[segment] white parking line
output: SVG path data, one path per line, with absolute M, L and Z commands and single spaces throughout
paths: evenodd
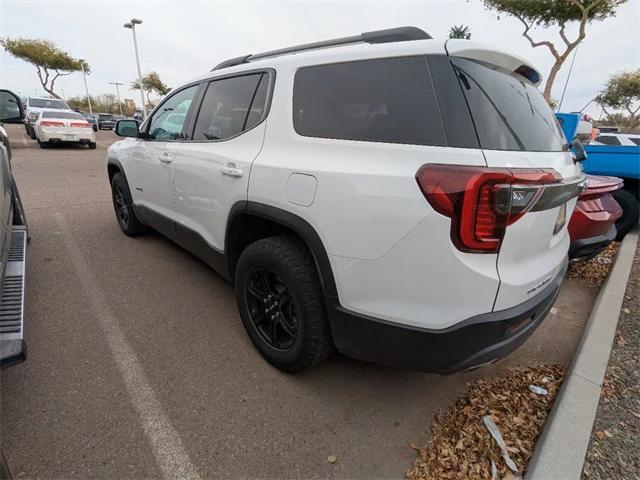
M 27 141 L 26 136 L 22 136 L 22 141 L 25 147 L 29 145 L 28 144 Z
M 141 421 L 145 435 L 151 447 L 156 461 L 165 479 L 189 479 L 200 480 L 199 474 L 189 457 L 179 436 L 165 413 L 150 384 L 133 350 L 119 326 L 117 320 L 111 311 L 104 295 L 87 265 L 69 224 L 62 213 L 58 211 L 54 215 L 66 240 L 74 269 L 85 288 L 88 302 L 100 326 L 134 407 Z
M 110 146 L 105 144 L 104 144 L 100 142 L 96 141 L 97 144 L 105 148 L 107 148 Z

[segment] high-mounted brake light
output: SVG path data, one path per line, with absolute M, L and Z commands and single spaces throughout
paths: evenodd
M 64 122 L 58 121 L 48 120 L 44 120 L 40 122 L 40 126 L 45 127 L 57 127 L 61 126 L 63 127 L 65 125 Z
M 498 251 L 507 226 L 513 224 L 535 205 L 542 195 L 546 184 L 556 182 L 562 178 L 554 169 L 514 169 L 434 164 L 426 164 L 419 169 L 416 175 L 417 182 L 430 205 L 439 213 L 451 218 L 451 240 L 459 250 L 467 252 L 494 253 Z

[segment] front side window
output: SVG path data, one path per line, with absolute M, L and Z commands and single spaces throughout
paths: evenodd
M 197 91 L 198 85 L 194 85 L 178 92 L 173 95 L 163 103 L 153 115 L 150 120 L 147 138 L 155 140 L 170 141 L 179 140 L 183 138 L 182 132 L 190 106 Z
M 425 57 L 402 57 L 359 61 L 301 68 L 296 74 L 293 95 L 293 121 L 296 132 L 302 136 L 376 142 L 442 146 L 446 144 L 443 126 Z
M 224 140 L 235 136 L 259 123 L 263 117 L 266 103 L 266 95 L 268 84 L 268 75 L 264 73 L 253 74 L 227 78 L 212 81 L 207 88 L 195 126 L 193 140 L 205 141 L 210 140 Z
M 460 84 L 468 102 L 482 148 L 493 150 L 538 151 L 562 151 L 565 143 L 562 131 L 551 109 L 538 89 L 519 75 L 511 74 L 497 67 L 477 61 L 461 58 L 453 58 L 452 61 L 457 71 Z
M 621 144 L 620 140 L 617 137 L 609 135 L 601 135 L 597 137 L 596 137 L 595 141 L 605 145 L 614 146 L 620 146 Z

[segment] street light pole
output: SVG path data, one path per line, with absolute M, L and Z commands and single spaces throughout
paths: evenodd
M 128 29 L 132 29 L 134 47 L 137 67 L 138 75 L 138 81 L 140 89 L 141 95 L 142 109 L 144 117 L 146 118 L 147 114 L 146 106 L 144 98 L 144 91 L 142 81 L 142 76 L 139 58 L 139 54 L 136 35 L 135 28 L 136 25 L 142 24 L 142 20 L 137 19 L 133 18 L 130 22 L 124 24 L 123 26 Z
M 89 93 L 87 81 L 86 76 L 86 72 L 84 66 L 84 60 L 80 60 L 82 69 L 84 84 L 88 103 L 89 113 L 91 115 L 93 115 L 91 101 Z
M 115 85 L 117 93 L 118 103 L 119 107 L 120 115 L 123 116 L 123 112 L 122 105 L 119 92 L 119 86 L 122 85 L 123 85 L 123 83 L 115 82 L 108 82 L 111 84 Z

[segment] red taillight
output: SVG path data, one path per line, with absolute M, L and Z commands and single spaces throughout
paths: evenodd
M 70 127 L 81 128 L 90 128 L 90 124 L 87 122 L 72 122 L 71 124 L 70 122 Z
M 432 164 L 422 165 L 416 175 L 417 182 L 430 205 L 439 213 L 451 218 L 451 239 L 460 251 L 494 253 L 498 251 L 507 226 L 515 222 L 533 206 L 543 191 L 543 185 L 560 179 L 559 173 L 552 169 L 514 169 Z
M 47 127 L 63 127 L 65 126 L 64 122 L 48 120 L 44 120 L 40 122 L 40 126 Z

